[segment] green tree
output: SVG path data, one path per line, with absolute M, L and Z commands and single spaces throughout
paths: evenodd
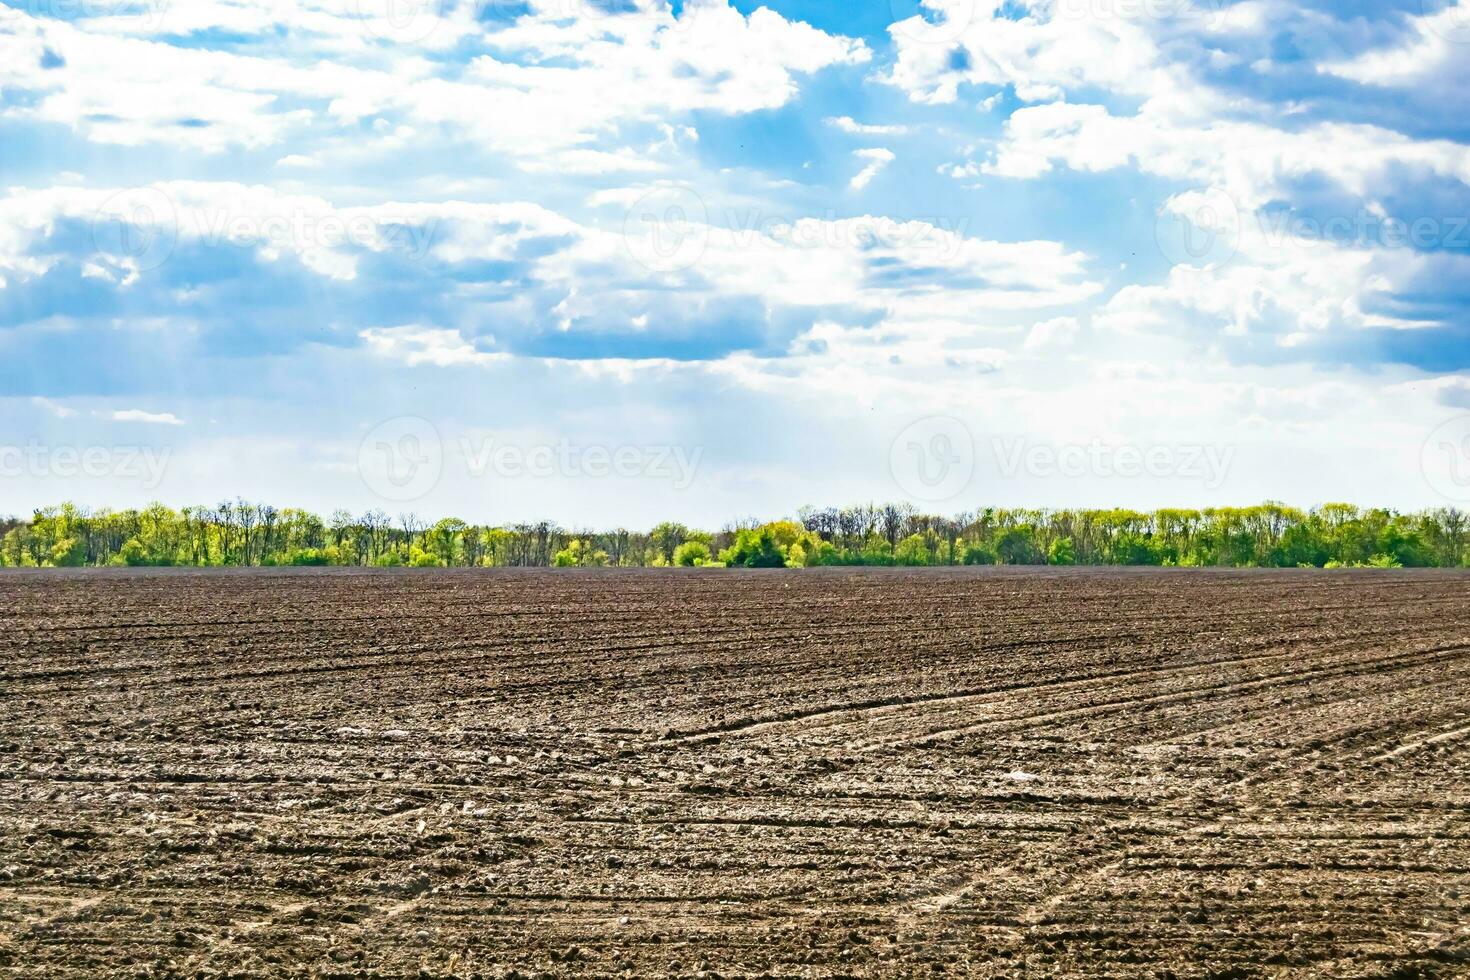
M 721 531 L 722 555 L 745 567 L 844 565 L 1044 563 L 1314 567 L 1360 567 L 1372 564 L 1460 567 L 1470 554 L 1470 515 L 1451 507 L 1411 514 L 1330 503 L 1307 513 L 1271 502 L 1252 507 L 1144 512 L 1121 510 L 982 509 L 950 518 L 893 505 L 804 510 L 802 523 L 782 520 L 747 529 Z M 328 523 L 305 511 L 237 500 L 176 511 L 158 502 L 142 509 L 88 511 L 71 504 L 36 509 L 29 519 L 0 518 L 0 564 L 10 567 L 61 565 L 279 565 L 338 564 L 510 566 L 691 564 L 716 551 L 713 535 L 669 521 L 644 534 L 625 530 L 568 533 L 550 522 L 478 527 L 452 517 L 427 526 L 414 515 L 402 515 L 398 526 L 380 510 L 356 517 L 339 510 Z
M 1009 565 L 1027 565 L 1042 564 L 1043 558 L 1029 531 L 1019 528 L 1013 528 L 1004 532 L 997 541 L 996 552 L 1003 563 Z
M 150 564 L 146 551 L 142 543 L 137 537 L 128 539 L 117 552 L 118 563 L 131 567 L 143 566 Z
M 1116 542 L 1114 550 L 1114 560 L 1116 564 L 1134 566 L 1157 566 L 1174 561 L 1149 535 L 1129 532 L 1121 535 Z
M 57 567 L 79 567 L 85 564 L 86 558 L 86 551 L 85 544 L 80 538 L 73 537 L 60 540 L 51 548 L 51 564 Z
M 690 538 L 690 529 L 681 523 L 673 522 L 663 522 L 653 528 L 649 535 L 649 544 L 663 560 L 664 564 L 673 564 L 674 554 L 677 548 Z
M 735 544 L 720 555 L 723 562 L 733 567 L 760 568 L 784 568 L 788 558 L 779 545 L 773 532 L 768 527 L 755 530 L 739 531 Z
M 705 565 L 711 560 L 711 552 L 709 546 L 701 541 L 687 541 L 675 549 L 673 556 L 673 564 L 682 567 L 691 567 Z
M 589 541 L 582 539 L 571 539 L 565 548 L 557 552 L 553 560 L 553 565 L 559 568 L 582 567 L 602 567 L 608 564 L 607 552 L 596 549 Z
M 994 550 L 980 544 L 972 544 L 965 547 L 963 559 L 964 564 L 970 566 L 989 566 L 998 564 L 998 556 Z
M 902 539 L 895 550 L 895 560 L 899 565 L 910 566 L 923 566 L 931 564 L 931 555 L 927 540 L 923 535 L 915 534 Z

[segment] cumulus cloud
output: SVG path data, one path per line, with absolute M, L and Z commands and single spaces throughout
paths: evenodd
M 950 12 L 955 39 L 949 47 L 895 28 L 898 59 L 886 79 L 920 103 L 953 103 L 963 86 L 1010 89 L 1023 104 L 1006 118 L 998 140 L 981 142 L 939 172 L 966 183 L 980 177 L 1038 183 L 1064 169 L 1083 174 L 1132 173 L 1171 182 L 1176 189 L 1157 206 L 1159 228 L 1191 220 L 1191 204 L 1210 195 L 1238 226 L 1227 262 L 1200 267 L 1165 247 L 1175 265 L 1162 282 L 1122 284 L 1094 319 L 1100 330 L 1166 331 L 1210 342 L 1224 336 L 1230 356 L 1356 357 L 1378 354 L 1429 364 L 1428 350 L 1457 331 L 1459 297 L 1441 276 L 1460 276 L 1470 241 L 1456 243 L 1452 219 L 1470 199 L 1470 146 L 1427 125 L 1401 133 L 1384 113 L 1374 122 L 1342 117 L 1340 105 L 1312 103 L 1312 92 L 1286 105 L 1272 89 L 1298 76 L 1271 55 L 1278 38 L 1302 31 L 1325 50 L 1359 49 L 1357 54 L 1318 65 L 1318 73 L 1378 87 L 1442 86 L 1459 71 L 1465 10 L 1458 4 L 1397 20 L 1389 12 L 1376 36 L 1393 40 L 1364 50 L 1362 28 L 1265 0 L 1223 5 L 1179 4 L 1144 14 L 1141 7 L 1055 2 L 957 4 L 939 0 L 933 6 Z M 1339 335 L 1418 330 L 1423 339 L 1415 345 L 1381 337 L 1370 343 Z M 1420 241 L 1398 230 L 1433 225 Z
M 981 173 L 1028 179 L 1048 173 L 1058 163 L 1079 171 L 1100 172 L 1127 167 L 1161 177 L 1223 188 L 1244 207 L 1257 208 L 1289 191 L 1292 182 L 1313 178 L 1329 179 L 1351 194 L 1365 198 L 1406 172 L 1470 182 L 1470 147 L 1448 140 L 1416 140 L 1376 126 L 1325 123 L 1290 132 L 1255 123 L 1205 117 L 1189 120 L 1157 114 L 1147 105 L 1135 116 L 1115 116 L 1103 106 L 1057 102 L 1017 110 L 1006 123 L 1005 135 L 992 160 L 981 165 Z
M 797 93 L 797 78 L 834 65 L 865 63 L 871 55 L 862 41 L 831 35 L 761 7 L 747 17 L 722 2 L 691 3 L 677 19 L 665 3 L 640 2 L 616 11 L 591 2 L 572 8 L 557 0 L 536 0 L 508 26 L 476 21 L 472 5 L 416 6 L 408 19 L 363 17 L 364 5 L 341 2 L 311 5 L 292 15 L 271 0 L 172 5 L 158 18 L 146 4 L 138 14 L 77 23 L 40 17 L 12 7 L 0 7 L 0 29 L 8 55 L 0 65 L 0 85 L 30 96 L 4 114 L 73 126 L 91 141 L 129 145 L 161 143 L 215 152 L 351 133 L 365 121 L 391 121 L 410 128 L 443 127 L 479 146 L 526 157 L 580 148 L 622 126 L 667 119 L 698 110 L 737 114 L 783 106 Z M 230 51 L 176 46 L 160 38 L 210 30 L 241 32 L 244 40 Z M 476 53 L 466 63 L 428 58 L 434 51 L 465 46 Z M 164 89 L 190 93 L 186 106 L 155 95 Z M 43 68 L 47 52 L 59 53 L 63 64 Z M 277 31 L 289 28 L 293 43 L 280 46 Z
M 1465 45 L 1470 42 L 1470 0 L 1454 0 L 1436 9 L 1428 2 L 1420 15 L 1411 17 L 1405 35 L 1392 44 L 1360 52 L 1348 58 L 1318 66 L 1322 73 L 1376 86 L 1425 90 L 1454 103 L 1463 102 L 1470 79 L 1470 63 L 1465 56 Z
M 560 357 L 711 358 L 740 349 L 783 350 L 790 338 L 822 318 L 861 329 L 881 320 L 895 324 L 966 323 L 974 330 L 1000 311 L 1043 309 L 1086 301 L 1103 287 L 1089 275 L 1090 257 L 1047 240 L 1001 242 L 968 234 L 965 226 L 876 216 L 772 218 L 729 208 L 684 215 L 676 233 L 696 239 L 686 264 L 654 266 L 659 242 L 675 229 L 638 221 L 624 203 L 614 226 L 571 218 L 529 202 L 398 202 L 341 208 L 317 196 L 279 192 L 265 186 L 192 181 L 122 189 L 55 188 L 10 191 L 0 205 L 13 244 L 2 266 L 14 280 L 0 296 L 0 322 L 23 324 L 37 297 L 89 278 L 96 284 L 83 296 L 88 319 L 101 329 L 125 313 L 132 323 L 214 317 L 209 329 L 190 331 L 210 347 L 234 343 L 219 332 L 224 324 L 247 324 L 254 346 L 359 342 L 412 364 L 484 364 L 504 354 Z M 333 297 L 334 323 L 304 328 L 280 302 L 307 293 Z M 274 286 L 241 294 L 236 283 L 243 269 L 271 270 Z M 383 327 L 377 308 L 389 305 L 413 326 Z
M 7 187 L 0 191 L 0 421 L 17 406 L 27 426 L 107 426 L 118 404 L 151 437 L 231 433 L 242 447 L 261 443 L 262 414 L 281 404 L 277 429 L 311 428 L 300 394 L 333 383 L 350 461 L 366 415 L 463 412 L 584 433 L 699 417 L 698 445 L 751 439 L 752 417 L 847 438 L 832 472 L 872 454 L 881 472 L 898 417 L 921 410 L 1051 439 L 1215 440 L 1277 453 L 1228 496 L 1281 496 L 1282 457 L 1301 467 L 1294 487 L 1360 477 L 1363 454 L 1387 458 L 1465 396 L 1470 250 L 1452 223 L 1470 204 L 1459 16 L 1470 2 L 1340 7 L 1321 0 L 1114 4 L 1061 0 L 925 0 L 926 16 L 889 25 L 891 42 L 870 50 L 836 8 L 819 29 L 767 8 L 718 0 L 530 0 L 515 4 L 417 4 L 406 21 L 375 0 L 199 0 L 105 6 L 107 16 L 48 17 L 38 4 L 0 6 L 0 115 L 6 126 Z M 740 455 L 741 487 L 777 487 L 796 463 L 763 446 Z M 304 449 L 257 455 L 261 473 L 296 459 L 305 491 L 345 488 Z M 1224 246 L 1204 258 L 1166 236 L 1179 229 Z M 882 497 L 886 487 L 855 479 L 832 485 L 838 496 Z M 1347 463 L 1320 452 L 1346 429 L 1356 441 Z M 748 505 L 734 493 L 709 505 L 717 519 Z M 1015 502 L 1044 503 L 1049 487 L 1022 487 Z M 1225 229 L 1198 226 L 1202 213 L 1228 218 Z
M 1075 342 L 1080 333 L 1081 325 L 1076 317 L 1058 317 L 1036 323 L 1028 333 L 1024 345 L 1026 350 L 1035 352 L 1063 348 Z
M 483 366 L 506 360 L 506 354 L 489 352 L 478 349 L 454 329 L 403 326 L 391 328 L 370 328 L 362 331 L 360 335 L 370 350 L 377 354 L 412 366 L 429 365 L 437 367 L 464 366 Z M 493 337 L 486 337 L 486 341 L 493 343 Z

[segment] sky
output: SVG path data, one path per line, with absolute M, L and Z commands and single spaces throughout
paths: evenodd
M 789 516 L 802 506 L 898 500 L 950 515 L 987 506 L 1203 506 L 1344 501 L 1406 509 L 1470 504 L 1470 0 L 685 0 L 0 0 L 0 514 L 71 500 L 92 507 L 211 503 L 241 497 L 290 506 L 606 527 Z

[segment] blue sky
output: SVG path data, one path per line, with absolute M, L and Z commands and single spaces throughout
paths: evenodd
M 870 3 L 620 0 L 0 0 L 0 513 L 70 498 L 91 505 L 208 502 L 239 494 L 287 505 L 603 525 L 789 514 L 802 504 L 902 499 L 946 513 L 993 505 L 1160 506 L 1341 499 L 1411 508 L 1470 500 L 1470 1 L 886 0 Z

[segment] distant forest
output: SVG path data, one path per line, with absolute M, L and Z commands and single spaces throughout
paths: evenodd
M 335 512 L 326 520 L 308 511 L 237 501 L 210 506 L 90 511 L 68 504 L 38 510 L 28 519 L 0 519 L 0 567 L 174 566 L 585 567 L 742 567 L 1012 565 L 1120 565 L 1194 567 L 1465 567 L 1469 554 L 1470 518 L 1455 507 L 1412 513 L 1334 503 L 1305 511 L 1274 503 L 1242 508 L 1134 510 L 1049 510 L 988 508 L 947 517 L 899 504 L 800 510 L 795 520 L 737 522 L 712 532 L 666 521 L 647 531 L 567 529 L 551 522 L 481 526 L 450 517 L 430 523 L 413 514 Z

